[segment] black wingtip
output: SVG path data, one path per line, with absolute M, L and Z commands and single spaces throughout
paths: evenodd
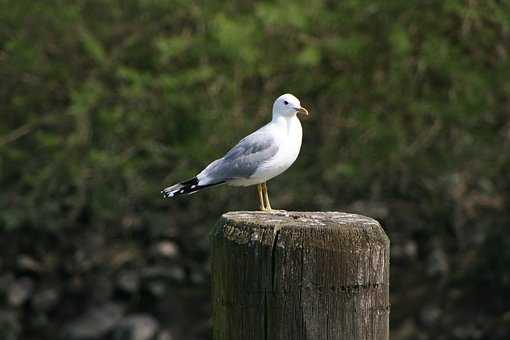
M 186 187 L 197 186 L 199 185 L 199 181 L 197 177 L 195 177 L 187 181 L 180 183 L 182 185 Z
M 185 181 L 163 190 L 161 192 L 164 198 L 172 198 L 183 195 L 190 194 L 194 193 L 202 189 L 224 183 L 224 181 L 202 185 L 199 184 L 199 180 L 195 177 L 187 181 Z

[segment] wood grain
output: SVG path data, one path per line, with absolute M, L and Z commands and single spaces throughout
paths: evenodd
M 370 218 L 359 215 L 334 212 L 232 212 L 224 214 L 212 232 L 213 336 L 214 340 L 341 340 L 389 340 L 389 240 L 378 222 Z

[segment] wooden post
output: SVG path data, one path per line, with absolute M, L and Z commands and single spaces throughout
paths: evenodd
M 370 218 L 359 215 L 334 212 L 232 212 L 223 214 L 212 235 L 213 340 L 389 340 L 389 240 L 378 222 Z

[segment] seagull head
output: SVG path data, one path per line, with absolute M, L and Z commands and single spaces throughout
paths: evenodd
M 293 95 L 288 93 L 282 95 L 276 99 L 273 105 L 273 116 L 278 116 L 291 117 L 297 114 L 297 113 L 301 113 L 305 115 L 309 114 L 307 110 L 301 106 L 299 99 Z

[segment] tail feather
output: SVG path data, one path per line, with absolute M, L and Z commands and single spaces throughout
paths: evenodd
M 213 183 L 202 185 L 197 177 L 184 182 L 173 185 L 162 190 L 161 192 L 165 198 L 169 198 L 182 195 L 191 194 L 208 187 L 217 185 L 225 183 L 224 181 Z

